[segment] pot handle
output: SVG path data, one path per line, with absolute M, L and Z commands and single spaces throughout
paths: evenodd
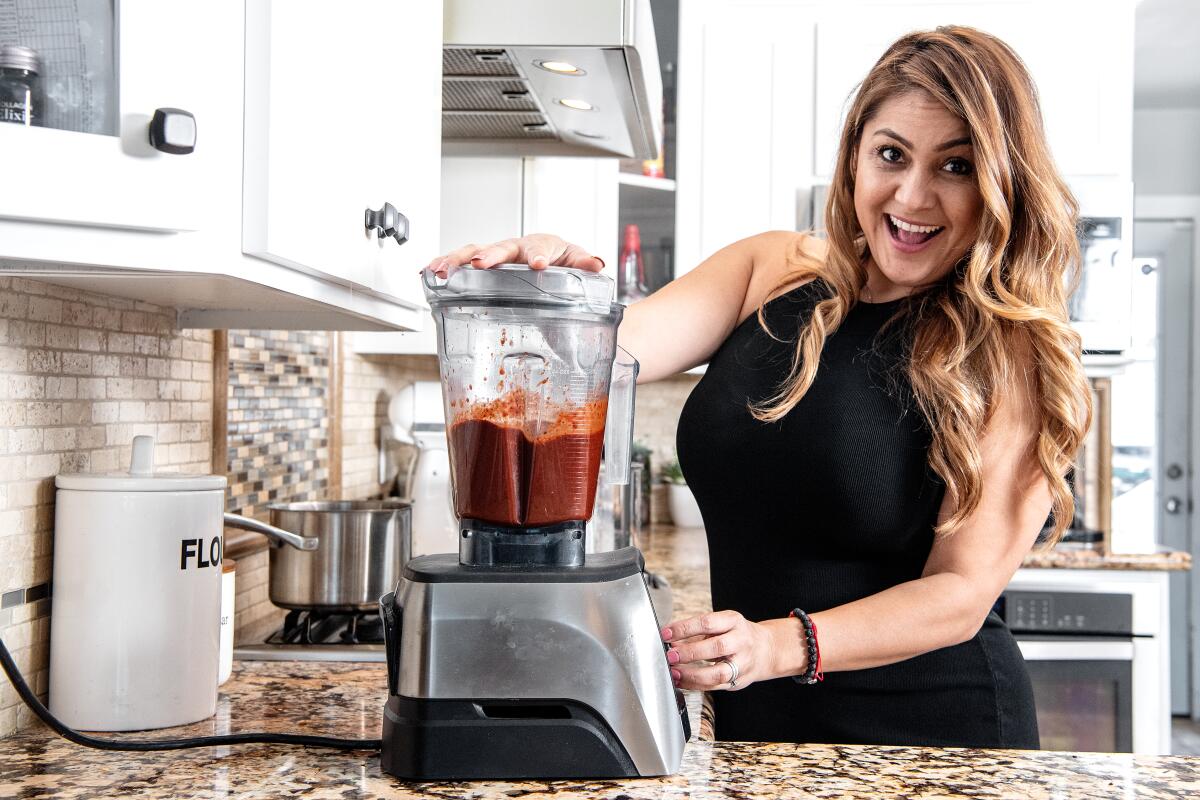
M 240 515 L 229 513 L 224 513 L 224 524 L 229 527 L 251 531 L 264 534 L 271 538 L 303 551 L 312 551 L 318 549 L 319 539 L 311 537 L 303 537 L 268 524 Z

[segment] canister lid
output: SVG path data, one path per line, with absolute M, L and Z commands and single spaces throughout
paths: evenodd
M 16 45 L 2 45 L 0 49 L 0 68 L 21 69 L 37 74 L 41 72 L 41 65 L 38 53 L 32 48 Z
M 86 473 L 59 474 L 55 481 L 57 488 L 84 491 L 160 492 L 223 490 L 227 487 L 227 477 L 215 475 L 188 474 L 166 471 L 156 472 L 154 468 L 154 438 L 150 436 L 134 436 L 129 472 L 92 474 Z
M 505 264 L 487 269 L 462 268 L 451 271 L 447 278 L 439 278 L 429 269 L 422 274 L 427 301 L 433 306 L 477 301 L 510 303 L 524 302 L 540 306 L 566 307 L 589 312 L 607 314 L 620 307 L 613 303 L 614 283 L 608 276 L 569 268 L 552 267 L 536 270 L 522 264 Z

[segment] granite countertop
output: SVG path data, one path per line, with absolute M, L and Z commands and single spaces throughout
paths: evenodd
M 1138 554 L 1103 554 L 1088 548 L 1073 548 L 1062 546 L 1048 551 L 1034 551 L 1025 557 L 1022 568 L 1052 568 L 1152 571 L 1184 571 L 1190 569 L 1192 561 L 1190 552 L 1164 549 L 1154 553 Z
M 1180 798 L 1200 796 L 1200 758 L 951 749 L 709 742 L 693 740 L 686 748 L 680 773 L 665 778 L 616 781 L 500 782 L 405 784 L 381 772 L 376 754 L 258 745 L 153 753 L 104 752 L 75 746 L 39 727 L 0 742 L 0 799 L 134 797 L 161 798 L 420 798 L 669 798 L 922 798 L 956 796 L 979 798 Z M 248 731 L 279 731 L 361 738 L 378 737 L 385 690 L 385 668 L 379 664 L 276 662 L 236 662 L 233 678 L 222 687 L 216 717 L 197 724 L 125 737 L 160 738 Z M 707 564 L 702 530 L 654 529 L 642 543 L 649 566 L 673 583 L 676 617 L 708 609 Z

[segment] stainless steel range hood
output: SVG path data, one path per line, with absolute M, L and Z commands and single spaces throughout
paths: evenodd
M 662 86 L 649 0 L 503 0 L 444 0 L 443 97 L 443 152 L 447 155 L 567 155 L 654 158 L 661 140 Z

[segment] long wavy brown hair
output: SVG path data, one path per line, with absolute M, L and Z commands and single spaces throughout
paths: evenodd
M 1081 340 L 1068 321 L 1067 300 L 1078 281 L 1077 205 L 1049 153 L 1034 84 L 1019 57 L 1003 41 L 973 28 L 950 26 L 903 36 L 884 53 L 859 87 L 847 115 L 825 211 L 828 256 L 820 264 L 796 251 L 791 260 L 794 268 L 779 288 L 805 277 L 820 277 L 830 290 L 800 327 L 790 375 L 777 394 L 750 408 L 761 421 L 778 421 L 800 401 L 812 383 L 827 335 L 835 331 L 858 300 L 866 281 L 867 244 L 854 209 L 856 158 L 864 126 L 887 99 L 908 92 L 923 91 L 962 119 L 969 128 L 983 212 L 974 244 L 941 283 L 913 295 L 903 313 L 913 337 L 904 367 L 916 402 L 932 433 L 929 465 L 943 481 L 955 510 L 935 528 L 940 535 L 957 531 L 978 506 L 983 492 L 980 441 L 1006 386 L 1026 386 L 1037 410 L 1036 457 L 1051 489 L 1054 526 L 1048 541 L 1056 542 L 1072 519 L 1073 499 L 1065 477 L 1091 421 L 1091 396 L 1081 363 Z M 758 320 L 766 327 L 761 307 Z

